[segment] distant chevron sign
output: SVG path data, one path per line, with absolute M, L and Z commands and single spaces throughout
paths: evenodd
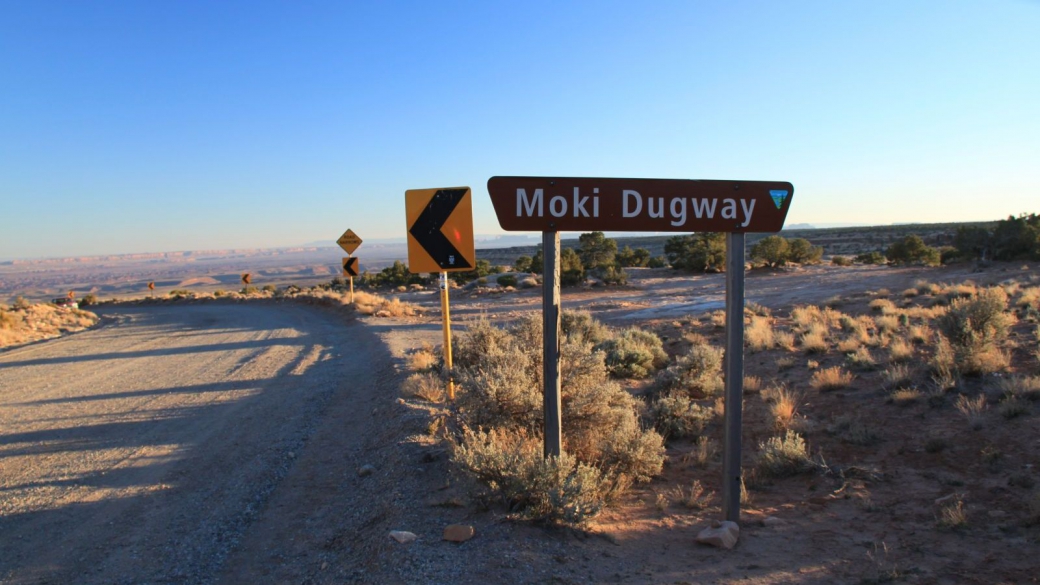
M 414 273 L 448 272 L 472 270 L 476 263 L 473 230 L 472 207 L 472 195 L 469 187 L 409 190 L 405 193 L 408 237 L 409 270 Z

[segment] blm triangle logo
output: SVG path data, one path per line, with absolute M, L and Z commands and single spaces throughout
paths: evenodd
M 769 192 L 772 199 L 777 208 L 777 209 L 781 209 L 789 194 L 788 190 L 770 190 Z

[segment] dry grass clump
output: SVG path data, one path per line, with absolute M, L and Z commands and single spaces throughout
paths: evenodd
M 806 332 L 801 335 L 800 342 L 803 350 L 811 354 L 816 354 L 825 353 L 829 350 L 828 329 L 824 325 L 817 323 L 811 324 Z
M 439 358 L 434 352 L 433 347 L 425 343 L 423 346 L 410 352 L 406 359 L 408 368 L 414 372 L 419 372 L 431 370 L 438 364 Z
M 770 389 L 764 395 L 770 402 L 770 410 L 773 420 L 775 429 L 780 431 L 792 429 L 797 421 L 798 409 L 798 405 L 801 399 L 801 395 L 794 391 L 789 390 L 786 386 L 781 385 Z
M 446 383 L 438 376 L 430 372 L 420 372 L 410 376 L 402 383 L 401 392 L 404 397 L 416 398 L 434 403 L 440 403 L 444 401 L 446 390 Z
M 1013 377 L 1001 379 L 998 383 L 998 387 L 1005 395 L 1031 401 L 1036 401 L 1040 400 L 1040 376 L 1035 376 L 1031 377 Z
M 890 342 L 888 347 L 890 360 L 894 362 L 904 362 L 910 360 L 914 354 L 914 346 L 907 338 L 897 337 Z
M 969 398 L 965 395 L 959 395 L 954 405 L 958 411 L 965 416 L 971 428 L 977 430 L 982 428 L 983 420 L 982 421 L 983 414 L 988 407 L 986 403 L 986 398 L 983 394 L 973 398 Z
M 806 331 L 816 326 L 826 332 L 831 329 L 839 327 L 842 320 L 845 315 L 839 311 L 829 308 L 821 308 L 812 304 L 808 306 L 798 306 L 792 309 L 790 315 L 792 321 L 799 330 Z
M 769 349 L 773 347 L 775 342 L 775 338 L 772 319 L 767 316 L 752 316 L 748 325 L 745 331 L 745 337 L 748 348 L 753 351 L 761 351 Z
M 710 318 L 710 322 L 717 328 L 724 328 L 726 320 L 726 315 L 725 311 L 719 310 L 711 313 Z
M 1020 308 L 1032 308 L 1036 310 L 1040 310 L 1040 287 L 1032 287 L 1021 289 L 1019 297 L 1015 300 L 1015 305 Z
M 557 460 L 542 460 L 541 321 L 534 315 L 503 330 L 481 321 L 457 338 L 456 363 L 457 397 L 451 423 L 454 460 L 524 517 L 580 525 L 634 482 L 646 481 L 660 473 L 664 458 L 663 438 L 655 431 L 643 429 L 639 423 L 637 400 L 609 377 L 603 351 L 591 351 L 588 341 L 601 326 L 596 322 L 584 321 L 580 328 L 583 332 L 567 339 L 584 341 L 579 344 L 569 341 L 561 347 L 562 417 L 565 456 Z
M 901 293 L 904 298 L 912 298 L 917 296 L 920 294 L 917 288 L 907 288 Z
M 908 385 L 912 382 L 915 376 L 914 370 L 906 364 L 895 364 L 883 371 L 881 377 L 886 388 L 896 388 Z
M 900 326 L 901 326 L 900 317 L 894 314 L 880 315 L 874 320 L 880 333 L 885 334 L 891 334 L 899 330 Z
M 942 286 L 936 283 L 932 283 L 923 279 L 917 279 L 912 284 L 920 295 L 936 295 L 942 293 Z
M 924 396 L 922 392 L 915 388 L 902 388 L 890 393 L 889 400 L 893 403 L 900 406 L 907 406 L 916 403 Z
M 1027 403 L 1019 399 L 1013 395 L 1006 395 L 1001 401 L 998 406 L 998 412 L 1006 419 L 1011 419 L 1025 414 L 1029 412 L 1029 407 Z
M 706 344 L 692 345 L 687 353 L 679 357 L 675 363 L 660 373 L 657 380 L 657 386 L 660 391 L 666 392 L 676 390 L 685 392 L 693 398 L 701 399 L 716 395 L 723 387 L 723 381 L 721 372 L 723 353 L 721 349 Z
M 596 349 L 605 352 L 607 368 L 611 375 L 620 378 L 645 378 L 667 364 L 668 356 L 664 351 L 662 341 L 656 334 L 636 328 L 630 328 L 623 331 L 616 337 L 605 341 L 596 346 Z
M 774 332 L 774 342 L 776 347 L 790 351 L 794 351 L 795 349 L 796 339 L 794 334 L 789 332 Z
M 936 518 L 937 525 L 941 528 L 951 530 L 962 528 L 966 526 L 968 522 L 967 513 L 963 501 L 959 499 L 955 499 L 946 503 L 941 506 Z
M 897 308 L 894 302 L 888 299 L 881 298 L 871 301 L 868 305 L 874 312 L 879 312 L 883 315 L 888 315 L 897 312 Z
M 854 376 L 850 373 L 845 371 L 838 366 L 817 370 L 812 376 L 810 382 L 810 386 L 814 389 L 820 391 L 829 391 L 844 388 L 851 384 Z
M 802 436 L 796 432 L 788 430 L 781 436 L 772 437 L 759 444 L 759 451 L 756 462 L 755 471 L 760 477 L 785 477 L 813 471 L 817 466 L 809 456 L 806 444 Z
M 749 375 L 744 377 L 743 382 L 743 394 L 753 394 L 762 390 L 762 379 L 757 376 Z
M 654 400 L 650 408 L 650 415 L 657 430 L 666 438 L 680 438 L 696 436 L 700 435 L 715 415 L 712 408 L 702 406 L 694 401 L 686 394 L 679 392 L 674 392 L 662 396 Z
M 850 368 L 861 371 L 869 371 L 877 368 L 877 363 L 870 350 L 866 347 L 859 347 L 854 351 L 846 354 L 846 362 Z
M 707 508 L 714 496 L 714 492 L 707 490 L 703 485 L 700 480 L 694 480 L 689 488 L 685 488 L 681 485 L 677 485 L 672 492 L 673 499 L 685 508 L 698 510 Z
M 912 325 L 909 329 L 908 334 L 911 341 L 916 344 L 923 344 L 934 337 L 934 333 L 931 327 L 925 324 L 919 324 L 917 325 Z

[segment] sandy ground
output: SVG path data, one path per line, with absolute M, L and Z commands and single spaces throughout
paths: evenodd
M 891 412 L 864 378 L 854 390 L 830 394 L 819 416 L 850 409 L 889 417 L 883 447 L 833 452 L 836 461 L 878 467 L 884 476 L 876 480 L 814 476 L 792 478 L 758 490 L 743 519 L 741 541 L 732 552 L 694 544 L 695 533 L 720 515 L 716 502 L 703 510 L 655 507 L 655 496 L 696 478 L 717 490 L 718 465 L 699 470 L 683 463 L 682 444 L 671 448 L 665 474 L 598 519 L 588 532 L 512 523 L 496 505 L 486 509 L 470 499 L 466 481 L 452 473 L 443 448 L 427 440 L 427 414 L 397 397 L 408 351 L 442 339 L 438 312 L 416 319 L 349 319 L 335 312 L 285 303 L 257 302 L 109 307 L 102 328 L 0 354 L 0 583 L 867 583 L 891 580 L 918 583 L 1031 583 L 1040 575 L 1038 534 L 1013 522 L 1020 491 L 1007 480 L 1036 476 L 1036 415 L 957 442 L 963 428 L 945 410 L 933 415 L 925 405 Z M 981 274 L 962 269 L 812 268 L 748 276 L 748 299 L 777 309 L 885 287 L 897 292 L 922 277 L 935 281 L 1000 281 L 1021 271 L 1006 265 Z M 724 275 L 672 278 L 647 270 L 625 289 L 564 292 L 564 306 L 586 308 L 615 325 L 684 319 L 722 301 Z M 458 292 L 452 297 L 458 332 L 475 319 L 507 320 L 541 307 L 537 291 L 497 295 Z M 969 531 L 937 532 L 934 500 L 953 493 L 965 493 L 973 523 Z M 931 423 L 954 440 L 952 448 L 931 459 L 920 448 L 921 427 Z M 962 463 L 981 447 L 1000 444 L 1006 454 L 999 470 Z M 477 537 L 460 545 L 440 540 L 445 525 L 473 524 Z M 404 546 L 387 538 L 392 529 L 417 533 L 419 540 Z M 432 293 L 414 293 L 404 297 L 435 308 Z M 767 515 L 781 519 L 777 525 L 761 525 Z

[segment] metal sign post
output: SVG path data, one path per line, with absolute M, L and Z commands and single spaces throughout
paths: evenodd
M 443 353 L 446 369 L 448 373 L 447 390 L 449 400 L 453 401 L 455 397 L 455 392 L 452 375 L 452 370 L 453 366 L 452 359 L 451 330 L 449 299 L 449 284 L 447 272 L 441 271 L 440 276 L 441 300 L 443 319 L 444 348 Z
M 544 422 L 544 458 L 560 457 L 562 453 L 562 408 L 560 366 L 561 312 L 561 296 L 560 281 L 561 267 L 560 234 L 556 231 L 544 231 L 543 236 L 543 366 L 544 393 L 543 398 Z
M 744 371 L 743 349 L 744 345 L 745 265 L 745 233 L 728 233 L 726 241 L 726 298 L 725 302 L 726 320 L 724 366 L 725 385 L 724 412 L 723 509 L 726 520 L 739 522 L 741 485 L 742 398 Z

